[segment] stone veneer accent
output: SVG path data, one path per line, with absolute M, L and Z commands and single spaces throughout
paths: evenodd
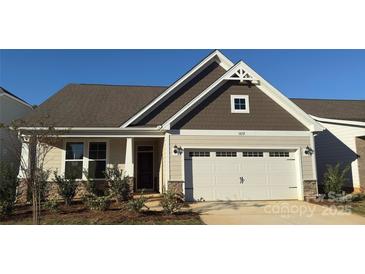
M 311 198 L 315 198 L 318 195 L 317 182 L 316 180 L 304 180 L 303 183 L 304 195 L 304 199 L 306 200 Z
M 168 181 L 168 190 L 170 190 L 170 189 L 178 193 L 183 193 L 183 185 L 184 181 Z

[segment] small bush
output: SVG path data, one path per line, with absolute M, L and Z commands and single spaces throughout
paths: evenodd
M 55 177 L 53 181 L 58 187 L 58 193 L 64 200 L 66 205 L 70 205 L 76 193 L 77 185 L 77 183 L 75 179 L 66 179 L 62 176 L 58 176 L 57 172 L 54 172 L 54 177 Z
M 10 215 L 13 211 L 15 203 L 16 197 L 16 193 L 17 187 L 19 182 L 17 178 L 17 172 L 8 164 L 4 162 L 0 162 L 0 216 L 5 215 Z
M 89 209 L 99 211 L 105 211 L 110 208 L 111 201 L 109 196 L 98 196 L 90 194 L 89 195 L 85 195 L 83 199 L 84 201 L 84 203 Z
M 143 208 L 150 209 L 146 206 L 145 202 L 146 203 L 148 199 L 143 195 L 143 191 L 140 196 L 138 198 L 134 198 L 129 201 L 127 205 L 129 210 L 134 212 L 139 213 L 141 212 Z
M 59 204 L 56 198 L 52 198 L 48 200 L 43 204 L 43 206 L 44 208 L 52 212 L 57 212 L 59 207 Z
M 324 175 L 324 189 L 326 194 L 332 193 L 339 194 L 342 192 L 342 189 L 346 181 L 348 180 L 346 176 L 350 169 L 350 165 L 345 166 L 342 170 L 339 163 L 338 162 L 335 166 L 327 165 L 327 170 Z
M 109 194 L 107 189 L 102 189 L 98 188 L 96 180 L 90 178 L 88 173 L 87 170 L 84 170 L 84 174 L 86 178 L 86 181 L 81 182 L 84 186 L 87 193 L 87 195 L 92 195 L 100 197 L 103 196 L 108 196 Z
M 167 191 L 162 194 L 162 198 L 160 202 L 160 204 L 162 207 L 165 214 L 169 214 L 170 215 L 174 213 L 180 209 L 183 206 L 184 202 L 184 195 L 180 192 L 175 191 L 171 189 L 168 189 Z
M 365 200 L 365 193 L 356 193 L 358 194 L 353 194 L 352 197 L 352 201 L 355 202 L 361 201 Z
M 50 183 L 48 180 L 49 179 L 50 171 L 48 170 L 37 169 L 35 173 L 35 181 L 38 185 L 39 187 L 40 201 L 45 201 L 48 191 L 49 191 Z M 33 202 L 32 199 L 33 190 L 31 186 L 30 185 L 27 189 L 27 201 L 29 202 Z
M 123 171 L 116 168 L 108 168 L 105 173 L 106 179 L 106 183 L 107 181 L 112 196 L 115 198 L 118 203 L 129 200 L 131 197 L 131 190 L 129 182 L 130 182 L 130 177 L 123 174 Z

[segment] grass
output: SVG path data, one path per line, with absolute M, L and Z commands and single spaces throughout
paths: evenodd
M 352 212 L 365 217 L 365 200 L 360 201 L 352 202 L 351 205 L 352 207 L 351 208 Z
M 129 212 L 124 205 L 113 204 L 109 210 L 103 212 L 97 211 L 92 211 L 88 209 L 81 203 L 75 203 L 68 207 L 63 205 L 61 205 L 56 213 L 45 209 L 41 213 L 41 224 L 48 225 L 89 225 L 93 224 L 100 225 L 116 225 L 120 224 L 127 225 L 199 225 L 203 224 L 198 214 L 190 211 L 191 210 L 185 210 L 172 215 L 166 215 L 159 211 L 144 211 L 140 213 Z M 0 220 L 0 225 L 28 225 L 32 224 L 32 212 L 30 206 L 17 206 L 13 214 Z

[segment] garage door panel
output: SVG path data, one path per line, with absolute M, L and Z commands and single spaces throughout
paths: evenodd
M 251 185 L 253 186 L 246 185 L 245 187 L 244 185 L 241 191 L 241 196 L 242 196 L 244 200 L 269 200 L 270 198 L 270 194 L 268 189 L 267 186 L 263 186 Z
M 202 198 L 207 201 L 220 200 L 268 200 L 291 199 L 297 199 L 297 178 L 295 161 L 291 160 L 286 156 L 269 157 L 269 152 L 260 153 L 264 157 L 247 157 L 248 153 L 244 154 L 237 150 L 237 157 L 216 157 L 217 154 L 212 150 L 209 157 L 193 157 L 192 160 L 186 160 L 185 164 L 192 166 L 185 168 L 185 172 L 186 184 L 186 200 L 198 200 Z M 292 154 L 290 159 L 294 159 Z
M 215 190 L 215 200 L 238 200 L 242 199 L 240 193 L 240 188 L 236 186 L 237 187 L 216 187 Z
M 297 189 L 295 188 L 290 188 L 283 186 L 275 186 L 270 188 L 270 195 L 272 198 L 270 199 L 278 199 L 276 200 L 285 199 L 296 199 L 297 197 Z

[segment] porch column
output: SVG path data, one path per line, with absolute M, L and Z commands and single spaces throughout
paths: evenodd
M 132 138 L 127 138 L 126 140 L 126 144 L 125 167 L 126 176 L 127 175 L 131 177 L 134 177 L 134 159 L 133 155 L 134 139 Z
M 29 170 L 30 166 L 29 165 L 30 160 L 29 157 L 29 144 L 25 142 L 22 142 L 21 147 L 21 155 L 19 169 L 18 174 L 18 178 L 21 179 L 26 179 L 27 175 L 25 172 L 25 171 Z

